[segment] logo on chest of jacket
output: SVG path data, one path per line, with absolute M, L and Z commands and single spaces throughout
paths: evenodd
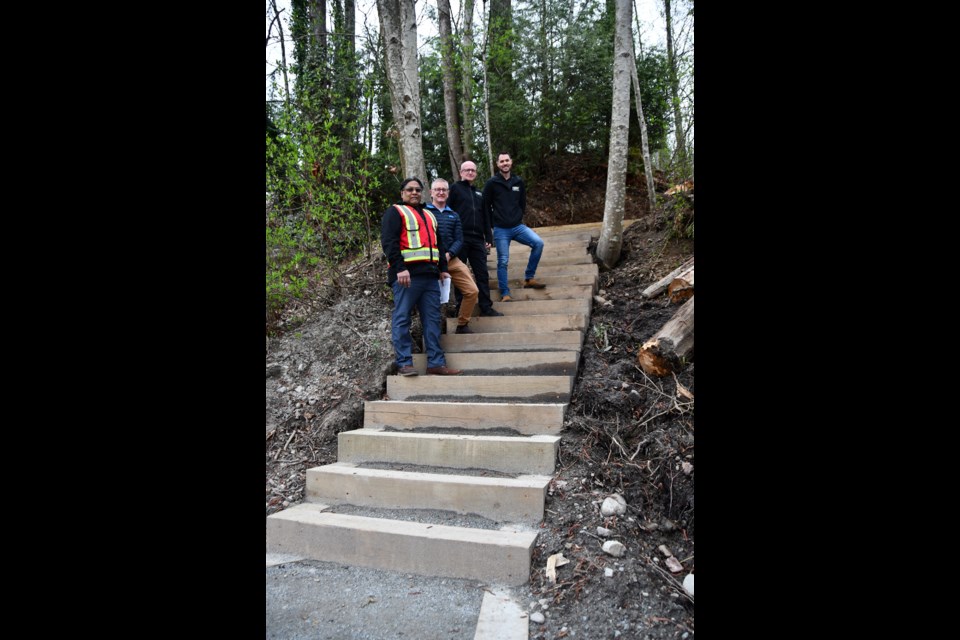
M 520 190 L 519 187 L 520 186 L 513 186 L 512 189 L 513 191 L 518 192 Z

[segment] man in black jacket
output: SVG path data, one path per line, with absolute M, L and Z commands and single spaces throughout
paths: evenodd
M 493 227 L 493 235 L 497 250 L 497 265 L 498 285 L 503 303 L 511 300 L 508 278 L 509 247 L 512 240 L 531 247 L 531 252 L 525 272 L 524 288 L 543 289 L 546 285 L 535 280 L 534 276 L 543 251 L 544 242 L 536 233 L 522 222 L 526 205 L 525 185 L 519 176 L 511 175 L 512 161 L 510 153 L 502 152 L 497 155 L 498 174 L 491 177 L 485 184 L 482 195 L 484 208 L 489 211 Z
M 487 264 L 487 256 L 493 241 L 491 222 L 484 207 L 481 192 L 471 185 L 477 175 L 477 167 L 473 161 L 467 160 L 461 164 L 460 170 L 461 180 L 451 185 L 447 205 L 460 216 L 464 239 L 463 247 L 457 255 L 461 260 L 470 264 L 479 293 L 478 300 L 481 316 L 502 316 L 503 314 L 494 309 L 489 291 L 489 280 Z M 458 289 L 456 293 L 458 304 L 462 304 L 462 294 Z
M 439 281 L 450 276 L 444 250 L 437 233 L 437 223 L 433 214 L 425 210 L 421 202 L 422 182 L 417 178 L 406 178 L 401 187 L 401 203 L 389 207 L 382 215 L 381 244 L 388 261 L 388 283 L 393 290 L 394 304 L 391 333 L 399 375 L 414 376 L 418 374 L 412 359 L 412 338 L 409 330 L 411 311 L 415 305 L 420 315 L 427 354 L 427 373 L 437 375 L 459 375 L 463 371 L 446 367 L 444 354 L 440 345 L 441 322 Z

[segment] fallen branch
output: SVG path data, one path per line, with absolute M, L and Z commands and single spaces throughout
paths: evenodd
M 644 298 L 652 298 L 657 296 L 667 289 L 670 283 L 687 269 L 693 266 L 694 262 L 694 258 L 692 257 L 679 267 L 645 289 L 641 294 Z

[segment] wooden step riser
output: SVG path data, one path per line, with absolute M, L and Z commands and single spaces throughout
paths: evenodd
M 360 468 L 350 463 L 340 462 L 307 470 L 305 497 L 307 501 L 329 504 L 344 504 L 382 508 L 450 510 L 461 514 L 475 514 L 500 522 L 538 523 L 542 518 L 547 485 L 552 478 L 544 475 L 523 475 L 516 478 L 496 478 L 382 470 Z
M 539 281 L 543 277 L 563 275 L 574 276 L 597 276 L 599 272 L 597 264 L 591 263 L 589 264 L 555 264 L 541 265 L 537 267 L 536 272 L 535 279 Z M 526 260 L 522 263 L 516 263 L 511 259 L 507 271 L 509 280 L 525 278 Z M 497 268 L 488 269 L 489 278 L 494 279 L 497 275 Z
M 575 378 L 574 376 L 473 376 L 472 375 L 444 376 L 431 375 L 406 377 L 397 375 L 387 376 L 387 394 L 391 400 L 406 400 L 422 398 L 494 398 L 527 399 L 532 402 L 543 403 L 568 402 Z
M 501 317 L 479 317 L 471 319 L 469 326 L 474 333 L 526 333 L 560 331 L 584 331 L 588 323 L 588 313 L 557 313 L 541 315 L 509 315 L 505 314 Z M 458 323 L 458 318 L 447 318 L 447 334 L 454 334 Z
M 509 333 L 442 334 L 440 344 L 445 353 L 461 352 L 528 351 L 580 351 L 582 347 L 584 331 L 549 331 L 544 332 Z
M 588 296 L 583 298 L 556 300 L 520 300 L 515 298 L 512 302 L 500 306 L 497 310 L 502 312 L 506 316 L 537 315 L 542 315 L 576 313 L 589 314 L 592 307 L 592 298 Z M 479 306 L 474 306 L 473 317 L 484 317 L 479 315 Z M 519 289 L 518 291 L 530 291 L 530 290 Z
M 575 376 L 578 368 L 579 351 L 564 351 L 544 352 L 513 352 L 445 353 L 447 367 L 463 370 L 467 375 L 485 375 L 489 374 L 508 375 L 524 375 Z M 426 375 L 427 354 L 413 354 L 413 365 L 421 375 Z
M 584 275 L 548 275 L 544 276 L 538 273 L 535 280 L 548 286 L 540 291 L 545 291 L 552 286 L 564 287 L 577 286 L 588 286 L 596 293 L 598 276 Z M 500 300 L 498 280 L 495 270 L 490 273 L 489 285 L 492 299 L 496 302 Z M 524 290 L 522 274 L 518 277 L 510 276 L 508 282 L 511 292 Z M 537 291 L 531 289 L 528 291 Z
M 578 286 L 567 286 L 553 285 L 543 289 L 522 289 L 522 280 L 515 284 L 511 284 L 511 296 L 514 301 L 549 300 L 591 299 L 594 292 L 592 283 Z M 494 302 L 500 301 L 500 295 L 495 282 L 491 286 L 490 296 Z M 503 311 L 503 306 L 496 306 L 497 311 Z
M 443 402 L 367 401 L 364 406 L 364 429 L 388 428 L 402 430 L 425 428 L 459 429 L 480 431 L 492 429 L 511 428 L 524 435 L 546 434 L 551 435 L 559 434 L 563 427 L 565 405 L 559 403 L 549 404 L 475 403 Z
M 560 436 L 543 436 L 521 437 L 413 433 L 364 429 L 338 433 L 338 461 L 354 463 L 376 462 L 470 469 L 487 469 L 504 473 L 548 475 L 554 473 Z
M 267 518 L 267 552 L 272 553 L 289 553 L 316 560 L 431 576 L 475 580 L 512 586 L 524 585 L 529 579 L 532 551 L 538 534 L 515 527 L 497 531 L 480 530 L 328 513 L 323 513 L 324 505 L 303 504 L 285 510 Z
M 593 257 L 587 250 L 585 245 L 562 245 L 555 247 L 545 247 L 542 252 L 539 264 L 589 264 L 594 262 Z M 519 249 L 513 246 L 508 254 L 509 261 L 520 260 L 527 262 L 532 252 L 528 249 Z M 488 264 L 496 265 L 498 254 L 495 250 L 487 255 Z

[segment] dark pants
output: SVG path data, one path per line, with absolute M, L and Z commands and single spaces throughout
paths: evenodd
M 462 260 L 470 264 L 479 292 L 478 302 L 481 312 L 490 311 L 493 307 L 489 287 L 489 277 L 487 265 L 487 251 L 484 244 L 484 240 L 464 239 L 464 248 L 460 255 Z M 458 305 L 462 302 L 462 293 L 457 289 L 456 298 Z

